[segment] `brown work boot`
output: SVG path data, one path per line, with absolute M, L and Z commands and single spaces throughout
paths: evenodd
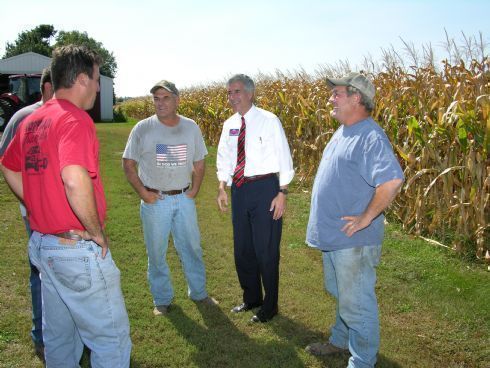
M 167 314 L 168 313 L 169 305 L 157 305 L 159 306 L 155 306 L 153 310 L 153 314 L 156 316 L 162 316 Z
M 325 343 L 317 342 L 315 343 L 309 344 L 304 350 L 311 354 L 318 356 L 322 356 L 343 353 L 348 353 L 349 351 L 348 349 L 344 349 L 331 344 L 330 342 Z

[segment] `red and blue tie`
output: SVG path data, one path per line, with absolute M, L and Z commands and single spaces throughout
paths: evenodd
M 246 126 L 244 117 L 242 115 L 241 120 L 242 124 L 239 132 L 237 150 L 237 164 L 235 169 L 233 179 L 233 183 L 237 186 L 235 187 L 240 187 L 244 183 L 245 155 L 245 144 Z

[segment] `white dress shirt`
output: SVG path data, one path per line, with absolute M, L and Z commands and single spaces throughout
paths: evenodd
M 246 160 L 244 175 L 247 177 L 272 173 L 278 173 L 280 187 L 289 184 L 294 176 L 293 164 L 287 140 L 280 120 L 272 113 L 252 105 L 249 111 L 244 115 L 246 126 L 245 148 Z M 238 112 L 224 122 L 223 128 L 218 147 L 217 158 L 217 172 L 218 180 L 226 182 L 229 187 L 232 183 L 232 179 L 237 161 L 237 143 L 241 122 L 241 116 Z

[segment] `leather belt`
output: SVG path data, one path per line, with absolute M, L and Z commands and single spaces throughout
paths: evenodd
M 246 177 L 244 177 L 244 181 L 245 183 L 252 182 L 259 180 L 261 180 L 270 177 L 277 174 L 274 173 L 268 173 L 270 174 L 258 175 Z
M 62 238 L 70 240 L 73 240 L 80 241 L 84 239 L 79 235 L 70 231 L 67 232 L 64 232 L 56 234 L 51 234 L 51 235 Z
M 186 187 L 182 189 L 178 190 L 163 191 L 151 188 L 145 186 L 146 190 L 161 195 L 171 195 L 169 196 L 181 194 L 188 190 L 189 188 L 189 186 Z

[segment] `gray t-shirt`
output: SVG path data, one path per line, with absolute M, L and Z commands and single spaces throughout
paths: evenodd
M 202 160 L 208 154 L 199 126 L 192 120 L 181 116 L 178 124 L 173 127 L 166 126 L 158 120 L 158 116 L 154 115 L 137 123 L 131 132 L 122 158 L 134 160 L 138 163 L 138 175 L 145 186 L 164 191 L 183 189 L 191 184 L 192 179 L 193 163 Z
M 12 116 L 7 125 L 1 139 L 0 146 L 0 158 L 4 154 L 9 144 L 13 138 L 18 127 L 22 121 L 40 107 L 42 106 L 42 101 L 33 104 L 25 107 L 19 110 Z
M 342 220 L 342 216 L 356 216 L 363 213 L 372 199 L 377 186 L 395 179 L 403 179 L 403 172 L 394 153 L 387 136 L 371 117 L 350 126 L 342 126 L 335 132 L 324 151 L 313 186 L 309 221 L 307 229 L 306 240 L 309 245 L 328 251 L 363 246 L 381 245 L 384 229 L 384 218 L 383 213 L 374 219 L 370 225 L 348 237 L 341 230 L 346 221 Z
M 40 101 L 25 107 L 19 110 L 12 116 L 7 124 L 3 134 L 1 138 L 0 145 L 0 157 L 3 156 L 8 146 L 14 137 L 18 127 L 22 121 L 40 107 L 41 107 L 44 102 Z M 20 210 L 23 217 L 27 217 L 26 207 L 20 202 Z

